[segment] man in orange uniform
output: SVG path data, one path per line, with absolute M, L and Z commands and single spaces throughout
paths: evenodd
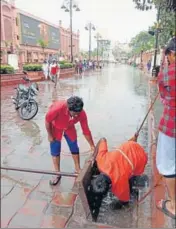
M 106 139 L 101 139 L 98 148 L 98 153 L 96 158 L 97 166 L 100 172 L 100 174 L 93 180 L 92 184 L 94 192 L 99 193 L 106 195 L 111 186 L 112 193 L 117 197 L 120 202 L 125 204 L 129 202 L 130 198 L 130 179 L 134 177 L 142 175 L 144 171 L 145 167 L 147 163 L 147 156 L 143 148 L 136 142 L 136 137 L 134 137 L 128 141 L 124 143 L 115 150 L 108 153 L 108 148 Z

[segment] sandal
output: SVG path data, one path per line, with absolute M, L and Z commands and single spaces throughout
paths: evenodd
M 166 206 L 167 202 L 170 202 L 170 200 L 163 200 L 162 203 L 162 207 L 158 206 L 159 205 L 156 206 L 158 210 L 159 210 L 165 214 L 166 215 L 173 219 L 176 219 L 176 215 L 172 214 L 167 208 Z
M 54 179 L 50 180 L 49 184 L 52 186 L 54 186 L 58 184 L 61 178 L 60 174 L 59 176 L 56 176 L 52 178 Z

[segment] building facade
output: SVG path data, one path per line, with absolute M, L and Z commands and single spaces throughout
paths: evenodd
M 44 61 L 50 54 L 54 55 L 58 57 L 61 56 L 69 60 L 71 51 L 70 44 L 70 30 L 62 27 L 62 23 L 60 20 L 59 25 L 54 25 L 33 15 L 23 11 L 15 7 L 15 0 L 2 0 L 1 3 L 1 63 L 8 63 L 8 54 L 17 54 L 18 58 L 19 65 L 26 63 L 40 63 Z M 73 33 L 73 56 L 78 56 L 79 52 L 79 30 L 77 33 Z

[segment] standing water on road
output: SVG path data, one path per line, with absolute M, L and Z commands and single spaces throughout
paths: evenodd
M 13 87 L 2 88 L 1 95 L 1 120 L 2 142 L 2 159 L 1 163 L 10 166 L 51 170 L 52 167 L 44 121 L 46 112 L 53 101 L 60 99 L 66 99 L 72 95 L 77 95 L 83 98 L 85 105 L 85 109 L 88 116 L 88 121 L 96 144 L 100 138 L 105 137 L 108 142 L 109 150 L 110 150 L 132 137 L 141 123 L 147 111 L 148 105 L 148 85 L 144 75 L 138 70 L 126 65 L 108 66 L 101 71 L 86 73 L 82 77 L 78 76 L 72 78 L 60 80 L 56 90 L 51 82 L 43 82 L 39 83 L 39 87 L 40 91 L 38 97 L 39 107 L 39 111 L 36 117 L 31 121 L 25 121 L 21 120 L 11 103 L 10 97 L 13 93 Z M 61 170 L 67 172 L 73 172 L 74 169 L 72 160 L 69 151 L 65 142 L 63 140 L 62 152 Z M 33 184 L 38 179 L 40 179 L 39 175 L 33 175 L 20 173 L 8 172 L 5 174 L 28 184 Z M 77 125 L 79 145 L 82 165 L 89 154 L 89 148 L 82 135 L 80 126 Z M 122 226 L 128 226 L 129 220 L 121 216 L 117 219 L 118 213 L 111 214 L 106 217 L 102 217 L 102 211 L 98 221 L 114 224 L 119 221 L 123 222 Z M 147 124 L 146 122 L 139 137 L 139 142 L 147 149 L 148 138 L 147 131 Z M 127 216 L 133 218 L 131 211 Z M 66 189 L 69 184 L 65 184 L 64 190 Z M 145 204 L 143 207 L 148 208 Z M 149 167 L 146 171 L 150 171 Z

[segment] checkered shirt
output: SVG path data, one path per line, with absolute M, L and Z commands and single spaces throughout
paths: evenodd
M 162 99 L 164 99 L 164 108 L 162 116 L 160 120 L 159 126 L 159 130 L 165 134 L 166 135 L 171 137 L 176 138 L 176 67 L 175 63 L 170 65 L 169 66 L 159 73 L 158 80 L 159 89 L 160 93 Z

